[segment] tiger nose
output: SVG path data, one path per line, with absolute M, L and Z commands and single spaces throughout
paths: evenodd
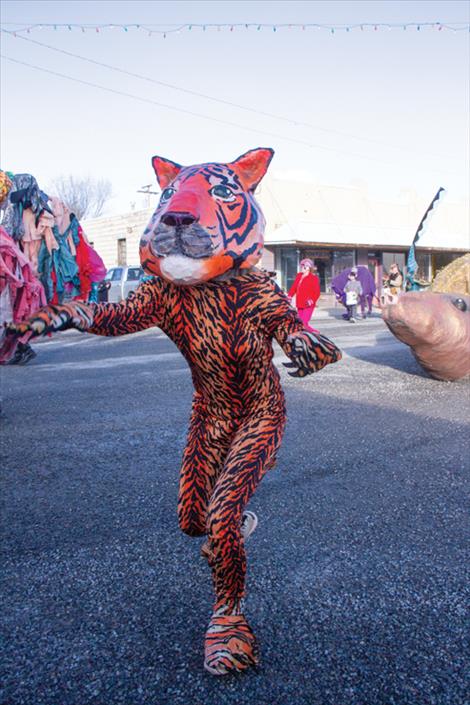
M 175 227 L 188 226 L 192 224 L 197 221 L 197 216 L 187 212 L 171 211 L 164 214 L 160 221 L 166 225 Z

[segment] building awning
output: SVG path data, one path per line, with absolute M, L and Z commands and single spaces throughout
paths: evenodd
M 414 228 L 392 227 L 380 228 L 374 225 L 345 225 L 337 223 L 324 223 L 299 221 L 287 223 L 265 235 L 265 245 L 293 245 L 300 246 L 329 247 L 354 248 L 361 247 L 386 249 L 391 248 L 407 249 L 411 246 L 415 232 Z M 470 249 L 468 234 L 464 231 L 456 230 L 452 232 L 443 233 L 429 227 L 421 236 L 418 243 L 419 248 L 427 249 L 465 251 Z

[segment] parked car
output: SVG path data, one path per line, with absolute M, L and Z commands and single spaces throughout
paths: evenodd
M 124 299 L 137 288 L 144 273 L 141 266 L 137 265 L 133 266 L 120 266 L 109 269 L 103 282 L 110 285 L 107 289 L 107 298 L 108 302 L 118 302 Z

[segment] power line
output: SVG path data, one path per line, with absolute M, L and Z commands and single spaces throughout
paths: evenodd
M 203 119 L 256 133 L 308 147 L 313 149 L 334 152 L 341 155 L 347 155 L 362 159 L 392 166 L 396 166 L 396 164 L 382 160 L 347 151 L 312 143 L 294 138 L 221 119 L 213 117 L 146 98 L 77 78 L 35 65 L 1 54 L 1 58 L 11 62 L 84 85 L 90 86 L 108 92 L 185 114 Z M 455 173 L 440 170 L 426 169 L 426 171 L 433 171 L 440 174 L 447 173 Z
M 411 149 L 381 141 L 355 135 L 332 129 L 320 127 L 307 122 L 300 121 L 270 113 L 222 99 L 206 94 L 165 82 L 137 73 L 133 72 L 84 56 L 23 36 L 16 36 L 17 39 L 23 40 L 62 54 L 135 78 L 188 94 L 259 115 L 284 122 L 296 127 L 305 127 L 322 132 L 382 146 L 428 156 L 440 158 L 456 158 L 451 156 Z M 1 28 L 2 33 L 13 36 L 13 32 Z

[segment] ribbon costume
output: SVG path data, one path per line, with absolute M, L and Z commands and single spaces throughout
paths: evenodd
M 158 325 L 173 340 L 189 363 L 195 390 L 188 440 L 183 457 L 177 513 L 181 529 L 191 536 L 205 537 L 202 552 L 211 567 L 215 597 L 213 612 L 205 637 L 205 668 L 215 675 L 244 670 L 258 662 L 257 641 L 243 614 L 246 566 L 244 521 L 251 513 L 244 510 L 265 472 L 274 466 L 285 423 L 285 405 L 279 375 L 272 362 L 272 341 L 277 341 L 295 365 L 292 375 L 300 378 L 340 359 L 342 353 L 324 336 L 306 331 L 287 298 L 267 274 L 254 267 L 262 255 L 265 220 L 252 194 L 268 168 L 273 153 L 272 149 L 253 149 L 229 164 L 213 163 L 184 167 L 156 156 L 152 162 L 162 191 L 159 205 L 141 239 L 140 254 L 145 273 L 154 276 L 141 284 L 137 291 L 119 304 L 85 304 L 77 302 L 45 308 L 25 324 L 6 328 L 10 335 L 32 330 L 36 335 L 72 327 L 99 335 L 118 336 Z

